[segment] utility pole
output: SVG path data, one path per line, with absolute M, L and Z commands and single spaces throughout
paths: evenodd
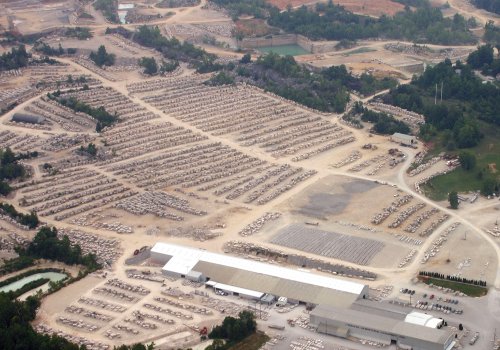
M 441 83 L 441 92 L 440 96 L 441 102 L 442 104 L 443 90 L 443 80 Z

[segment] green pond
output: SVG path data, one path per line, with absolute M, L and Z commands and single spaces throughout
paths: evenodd
M 25 285 L 29 283 L 43 278 L 47 278 L 54 282 L 60 281 L 66 278 L 68 276 L 64 273 L 52 272 L 45 272 L 41 273 L 38 273 L 31 275 L 25 277 L 19 280 L 2 287 L 0 287 L 0 292 L 6 292 L 13 291 L 17 290 L 21 288 Z
M 266 53 L 272 52 L 284 56 L 287 55 L 295 56 L 309 54 L 311 53 L 304 49 L 300 46 L 295 44 L 291 44 L 289 45 L 269 46 L 261 47 L 257 48 L 257 50 L 265 54 Z

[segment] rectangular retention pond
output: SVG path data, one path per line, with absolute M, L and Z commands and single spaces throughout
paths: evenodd
M 309 54 L 311 53 L 304 49 L 300 46 L 296 44 L 290 44 L 288 45 L 267 46 L 255 48 L 264 54 L 271 52 L 284 56 L 288 55 L 295 56 Z

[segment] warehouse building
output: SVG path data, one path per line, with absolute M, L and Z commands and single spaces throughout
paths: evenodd
M 162 270 L 165 275 L 193 279 L 200 281 L 210 282 L 208 286 L 233 294 L 254 299 L 259 299 L 266 294 L 285 297 L 289 300 L 300 303 L 317 305 L 321 304 L 347 307 L 357 300 L 367 298 L 369 289 L 367 285 L 319 275 L 300 270 L 291 269 L 221 254 L 212 253 L 204 250 L 163 243 L 157 243 L 151 250 L 151 260 L 157 263 L 165 264 Z
M 264 303 L 272 303 L 278 297 L 289 302 L 305 303 L 316 306 L 310 314 L 310 325 L 318 332 L 352 340 L 355 338 L 374 341 L 388 345 L 397 344 L 401 349 L 416 350 L 450 350 L 455 343 L 453 334 L 446 327 L 442 328 L 444 320 L 427 314 L 416 312 L 410 312 L 406 309 L 391 304 L 368 301 L 368 285 L 320 275 L 301 270 L 291 269 L 269 264 L 209 252 L 205 250 L 158 242 L 151 250 L 151 258 L 153 262 L 164 265 L 161 271 L 166 275 L 205 283 L 206 288 L 213 288 L 216 293 L 225 293 L 252 300 L 259 300 Z
M 325 305 L 318 306 L 310 313 L 310 325 L 319 332 L 343 338 L 357 338 L 379 342 L 387 345 L 396 344 L 399 348 L 413 350 L 450 350 L 454 345 L 454 334 L 448 329 L 440 329 L 444 321 L 429 315 L 417 312 L 405 312 L 391 309 L 389 304 L 383 304 L 367 303 L 355 302 L 350 308 L 341 308 Z

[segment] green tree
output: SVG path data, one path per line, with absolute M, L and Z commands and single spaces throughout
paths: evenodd
M 240 63 L 244 64 L 251 63 L 252 59 L 251 61 L 251 55 L 249 53 L 245 54 L 240 60 Z
M 456 191 L 452 191 L 451 193 L 450 191 L 448 198 L 450 205 L 451 208 L 454 209 L 458 209 L 459 203 L 458 195 Z
M 475 155 L 469 152 L 461 152 L 459 155 L 459 159 L 461 166 L 464 170 L 469 171 L 475 168 L 476 164 L 476 159 Z
M 114 64 L 115 62 L 115 55 L 113 54 L 108 54 L 104 45 L 100 45 L 98 49 L 96 54 L 93 50 L 90 54 L 89 57 L 96 65 L 100 67 L 105 66 L 110 66 Z
M 490 176 L 488 176 L 483 180 L 480 191 L 482 195 L 487 196 L 493 195 L 495 192 L 497 188 L 498 184 L 494 177 Z
M 154 57 L 149 57 L 151 58 L 146 57 L 142 57 L 139 61 L 138 64 L 144 68 L 144 73 L 149 75 L 153 75 L 157 73 L 158 71 L 158 66 L 156 61 Z

